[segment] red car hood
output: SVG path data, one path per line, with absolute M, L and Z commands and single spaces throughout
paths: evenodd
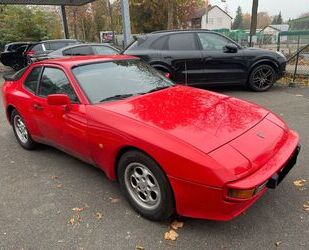
M 190 87 L 176 86 L 164 90 L 141 96 L 120 101 L 101 104 L 106 109 L 131 118 L 164 131 L 178 138 L 204 152 L 208 153 L 238 137 L 260 122 L 269 112 L 253 104 L 223 95 Z

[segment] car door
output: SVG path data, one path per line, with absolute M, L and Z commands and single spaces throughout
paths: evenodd
M 199 83 L 202 57 L 201 56 L 201 52 L 199 49 L 197 40 L 195 32 L 183 32 L 169 35 L 166 43 L 166 47 L 161 52 L 161 57 L 164 63 L 171 65 L 172 69 L 175 73 L 173 76 L 175 81 L 179 83 L 190 84 Z
M 90 152 L 87 139 L 87 119 L 84 105 L 80 103 L 70 82 L 64 71 L 60 68 L 48 66 L 44 68 L 41 74 L 36 96 L 33 101 L 33 107 L 36 124 L 42 136 L 46 142 L 72 154 L 84 160 L 90 161 Z M 50 106 L 47 102 L 47 97 L 52 94 L 67 94 L 71 100 L 71 104 L 67 107 L 63 106 Z
M 246 61 L 243 56 L 240 47 L 238 47 L 237 51 L 229 51 L 225 49 L 225 46 L 230 43 L 232 43 L 232 41 L 223 36 L 219 34 L 208 32 L 199 32 L 198 36 L 200 43 L 202 54 L 202 59 L 203 71 L 201 75 L 201 80 L 205 83 L 217 84 L 236 83 L 243 83 L 246 79 Z

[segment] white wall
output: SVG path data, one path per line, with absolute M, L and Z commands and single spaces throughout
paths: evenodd
M 202 26 L 201 24 L 202 29 L 207 29 L 211 30 L 216 29 L 231 29 L 231 27 L 232 19 L 225 13 L 221 11 L 218 7 L 215 7 L 209 11 L 208 14 L 208 24 L 206 24 L 206 16 L 205 14 L 202 18 Z

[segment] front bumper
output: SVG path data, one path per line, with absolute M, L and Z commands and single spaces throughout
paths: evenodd
M 273 188 L 277 186 L 292 168 L 295 165 L 300 148 L 298 144 L 298 135 L 291 131 L 286 141 L 272 158 L 268 162 L 253 173 L 248 176 L 243 177 L 239 180 L 227 184 L 222 188 L 214 187 L 193 183 L 168 176 L 173 189 L 175 197 L 177 213 L 181 215 L 195 218 L 227 221 L 236 217 L 246 210 L 264 194 L 268 188 Z M 227 196 L 227 192 L 228 188 L 241 189 L 247 189 L 263 185 L 264 183 L 268 183 L 261 189 L 250 199 L 244 200 L 229 199 Z

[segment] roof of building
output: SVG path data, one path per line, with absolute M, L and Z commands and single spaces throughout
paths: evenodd
M 272 24 L 270 25 L 269 25 L 263 28 L 262 31 L 268 27 L 272 28 L 278 31 L 288 31 L 289 29 L 289 25 L 287 24 Z
M 206 8 L 204 7 L 202 8 L 196 9 L 196 10 L 193 14 L 191 18 L 192 19 L 200 18 L 206 14 Z M 208 12 L 215 8 L 217 8 L 227 15 L 229 17 L 232 19 L 233 19 L 228 13 L 218 6 L 216 5 L 212 5 L 214 6 L 209 5 L 208 8 Z

